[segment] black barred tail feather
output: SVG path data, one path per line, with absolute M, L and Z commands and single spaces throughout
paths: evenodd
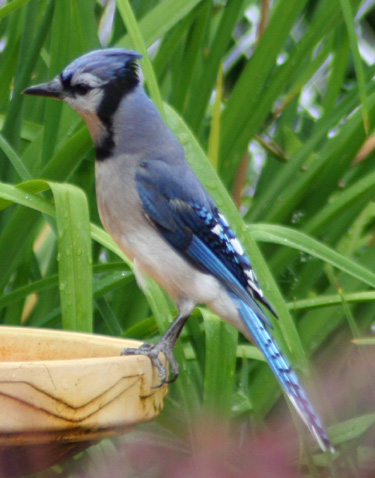
M 334 454 L 334 448 L 330 441 L 319 417 L 309 399 L 306 392 L 297 375 L 291 367 L 287 359 L 281 351 L 267 327 L 265 323 L 261 309 L 255 304 L 254 310 L 246 303 L 239 299 L 234 294 L 230 294 L 237 306 L 240 315 L 251 334 L 256 345 L 260 348 L 273 372 L 285 391 L 289 399 L 323 451 L 329 451 Z

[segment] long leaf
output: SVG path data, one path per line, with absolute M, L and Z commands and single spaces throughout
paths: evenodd
M 264 224 L 249 225 L 249 230 L 255 240 L 280 244 L 303 251 L 315 257 L 325 261 L 369 285 L 375 287 L 375 274 L 371 271 L 353 261 L 343 256 L 327 246 L 299 231 L 289 228 L 281 226 Z

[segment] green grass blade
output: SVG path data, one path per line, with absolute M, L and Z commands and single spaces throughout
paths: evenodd
M 162 37 L 171 29 L 194 9 L 203 0 L 164 0 L 163 2 L 159 3 L 152 9 L 140 20 L 139 25 L 140 33 L 146 47 L 151 46 L 158 38 Z M 127 48 L 131 46 L 131 40 L 129 34 L 118 41 L 117 46 Z
M 357 203 L 361 197 L 372 193 L 374 188 L 375 180 L 375 172 L 372 172 L 357 181 L 335 197 L 327 206 L 322 208 L 304 227 L 304 231 L 308 233 L 316 233 L 320 231 L 325 227 L 326 227 L 353 205 Z
M 30 1 L 31 0 L 14 0 L 11 2 L 1 6 L 0 11 L 0 19 L 1 19 L 12 13 L 16 10 L 24 5 Z
M 375 288 L 375 274 L 371 271 L 353 261 L 347 258 L 320 242 L 297 230 L 281 226 L 264 224 L 255 224 L 248 227 L 254 240 L 279 244 L 301 250 L 332 265 L 337 268 L 349 274 L 367 284 Z
M 70 176 L 79 165 L 87 151 L 92 148 L 92 140 L 86 126 L 84 126 L 66 140 L 50 159 L 40 173 L 41 177 L 56 180 L 65 180 Z
M 219 73 L 216 89 L 215 101 L 214 101 L 210 133 L 208 144 L 208 156 L 216 171 L 218 168 L 218 164 L 220 136 L 221 109 L 222 96 L 223 90 L 223 72 L 221 66 Z
M 330 427 L 330 436 L 332 436 L 333 441 L 334 445 L 358 438 L 366 432 L 375 422 L 375 413 L 369 413 L 371 414 L 362 415 L 342 422 Z
M 369 107 L 367 99 L 367 94 L 366 90 L 365 77 L 357 41 L 357 35 L 355 29 L 354 16 L 352 10 L 351 5 L 349 0 L 340 0 L 340 3 L 344 19 L 348 34 L 354 62 L 354 66 L 361 100 L 363 122 L 366 133 L 369 133 Z
M 128 31 L 134 47 L 137 51 L 143 55 L 142 63 L 145 76 L 150 95 L 155 104 L 158 108 L 162 115 L 164 116 L 162 100 L 157 81 L 150 61 L 148 57 L 147 50 L 138 23 L 128 0 L 117 0 L 117 5 L 123 21 Z
M 340 305 L 341 301 L 341 297 L 338 295 L 328 295 L 326 296 L 322 296 L 311 298 L 298 300 L 291 302 L 287 304 L 289 309 L 297 311 L 300 310 L 318 308 L 322 307 Z M 364 292 L 345 293 L 344 296 L 346 303 L 354 303 L 371 302 L 375 300 L 375 292 L 371 291 L 362 291 Z
M 56 206 L 56 215 L 58 234 L 59 286 L 61 301 L 63 327 L 68 330 L 73 330 L 85 332 L 92 332 L 93 326 L 92 319 L 93 301 L 92 288 L 92 270 L 91 247 L 88 206 L 86 197 L 80 189 L 71 185 L 48 182 L 53 192 Z
M 251 359 L 263 362 L 267 362 L 263 354 L 260 350 L 260 349 L 255 346 L 251 345 L 246 345 L 242 344 L 237 346 L 237 350 L 236 352 L 237 358 L 244 359 L 244 358 Z
M 203 406 L 208 414 L 215 414 L 223 418 L 230 416 L 231 407 L 234 384 L 238 333 L 236 329 L 225 323 L 208 309 L 202 308 L 201 311 L 204 320 L 206 343 L 205 376 Z
M 0 134 L 0 147 L 13 166 L 15 170 L 19 176 L 23 181 L 30 179 L 32 177 L 30 172 L 20 158 L 16 152 L 4 137 L 4 136 Z
M 333 53 L 334 57 L 332 61 L 332 67 L 330 72 L 330 76 L 328 81 L 326 94 L 323 101 L 324 113 L 326 116 L 332 111 L 337 101 L 343 86 L 343 82 L 345 81 L 345 72 L 346 72 L 350 48 L 348 36 L 344 28 L 339 28 L 335 35 Z

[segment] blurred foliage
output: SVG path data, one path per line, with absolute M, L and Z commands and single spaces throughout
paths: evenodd
M 373 339 L 352 344 L 351 339 L 372 335 L 375 313 L 374 192 L 375 178 L 374 127 L 375 101 L 375 29 L 374 0 L 262 0 L 107 0 L 14 0 L 0 5 L 0 150 L 1 172 L 0 197 L 0 312 L 2 324 L 71 329 L 156 341 L 172 319 L 176 309 L 151 280 L 144 295 L 137 287 L 130 264 L 103 230 L 98 219 L 94 188 L 94 153 L 87 129 L 76 113 L 59 102 L 20 95 L 24 87 L 51 79 L 78 55 L 95 48 L 114 46 L 137 49 L 145 55 L 142 63 L 147 90 L 186 149 L 188 160 L 231 223 L 248 252 L 264 290 L 280 316 L 274 332 L 292 363 L 306 379 L 313 375 L 312 397 L 324 416 L 330 434 L 340 453 L 332 460 L 319 454 L 303 426 L 296 420 L 305 452 L 298 461 L 306 476 L 373 476 L 375 466 L 371 454 L 374 444 L 375 405 L 374 400 Z M 177 382 L 171 385 L 164 412 L 155 426 L 172 434 L 189 427 L 195 417 L 206 410 L 235 420 L 239 429 L 268 430 L 285 409 L 278 384 L 256 350 L 205 308 L 197 309 L 187 324 L 175 352 L 183 370 Z M 56 467 L 53 476 L 70 476 L 64 466 Z

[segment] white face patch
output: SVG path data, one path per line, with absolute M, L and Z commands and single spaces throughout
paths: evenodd
M 104 93 L 102 88 L 105 84 L 99 77 L 87 72 L 82 72 L 82 68 L 75 72 L 70 81 L 70 86 L 72 90 L 76 92 L 74 96 L 67 95 L 63 98 L 64 102 L 81 114 L 85 113 L 87 114 L 96 113 L 102 100 Z M 79 94 L 79 86 L 83 87 L 87 87 L 87 91 L 83 94 Z M 77 91 L 74 89 L 77 88 Z
M 69 96 L 64 97 L 64 102 L 66 103 L 74 109 L 79 113 L 83 115 L 83 113 L 96 113 L 102 100 L 104 93 L 102 89 L 98 88 L 93 88 L 83 95 L 75 94 L 77 95 L 73 97 Z
M 73 87 L 79 84 L 87 85 L 88 87 L 92 88 L 96 88 L 102 86 L 103 86 L 103 81 L 101 80 L 96 76 L 86 72 L 82 74 L 79 69 L 73 76 L 71 80 L 71 84 Z

